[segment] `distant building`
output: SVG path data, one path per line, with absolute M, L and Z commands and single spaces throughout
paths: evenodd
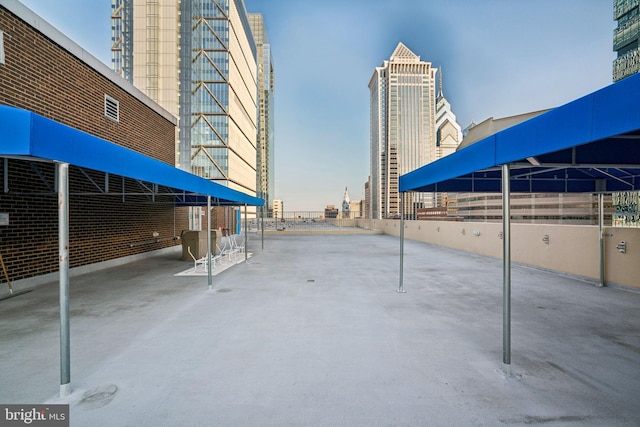
M 371 219 L 370 198 L 371 200 L 370 185 L 370 180 L 371 182 L 370 176 L 367 181 L 364 185 L 364 191 L 365 197 L 364 202 L 362 208 L 363 209 L 362 213 L 362 217 L 366 219 Z
M 278 199 L 274 199 L 273 202 L 273 208 L 272 210 L 273 214 L 272 214 L 274 218 L 282 218 L 282 217 L 284 210 L 284 204 L 282 200 Z
M 363 216 L 363 204 L 364 204 L 362 200 L 358 201 L 351 201 L 350 204 L 350 210 L 351 218 L 362 218 Z
M 450 104 L 443 94 L 442 71 L 440 71 L 439 80 L 439 91 L 436 100 L 436 126 L 437 130 L 436 139 L 436 158 L 441 158 L 455 152 L 458 146 L 463 141 L 463 133 L 461 127 L 458 123 L 456 117 L 451 108 Z
M 346 186 L 343 198 L 342 207 L 342 218 L 351 218 L 351 203 L 347 190 Z
M 398 177 L 453 152 L 462 139 L 462 132 L 441 89 L 436 100 L 436 69 L 428 62 L 423 61 L 403 44 L 399 43 L 389 59 L 376 68 L 369 83 L 370 103 L 371 172 L 370 177 L 366 216 L 375 219 L 401 217 L 398 187 Z M 403 216 L 414 219 L 418 208 L 434 206 L 433 193 L 405 193 Z
M 460 221 L 464 220 L 460 217 L 452 216 L 449 215 L 447 206 L 440 206 L 433 208 L 424 208 L 418 209 L 417 214 L 417 220 L 426 220 L 449 221 Z
M 324 217 L 328 219 L 334 219 L 338 218 L 339 210 L 333 205 L 328 205 L 325 209 L 325 213 Z
M 272 208 L 275 180 L 274 173 L 275 169 L 274 124 L 274 69 L 270 43 L 265 28 L 263 15 L 258 13 L 249 13 L 248 18 L 257 48 L 258 110 L 257 149 L 256 171 L 257 175 L 257 196 L 264 199 L 266 209 Z
M 613 63 L 613 82 L 618 81 L 626 77 L 636 73 L 640 70 L 640 23 L 639 0 L 614 0 L 613 4 L 614 18 L 617 22 L 617 27 L 614 31 L 613 38 L 613 50 L 616 52 L 617 56 Z
M 439 77 L 440 82 L 438 95 L 436 99 L 436 158 L 439 159 L 455 152 L 457 148 L 463 139 L 463 133 L 461 127 L 458 123 L 456 117 L 451 108 L 450 104 L 443 94 L 442 73 L 441 69 Z M 446 206 L 446 194 L 442 193 L 436 193 L 433 206 Z

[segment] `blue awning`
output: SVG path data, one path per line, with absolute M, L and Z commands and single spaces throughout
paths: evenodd
M 206 195 L 214 198 L 216 204 L 225 205 L 240 205 L 263 206 L 263 199 L 251 196 L 176 168 L 168 164 L 78 130 L 28 111 L 0 104 L 0 157 L 15 157 L 43 161 L 54 161 L 138 180 L 159 185 L 171 190 L 170 193 L 176 195 L 176 205 L 206 205 Z
M 640 73 L 512 127 L 496 133 L 468 147 L 399 177 L 399 191 L 404 192 L 501 192 L 501 165 L 510 164 L 511 192 L 557 192 L 602 193 L 640 190 L 640 109 L 637 104 L 640 97 Z

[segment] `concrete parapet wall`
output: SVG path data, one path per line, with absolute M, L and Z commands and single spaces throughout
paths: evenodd
M 511 224 L 511 245 L 512 261 L 540 268 L 578 276 L 597 283 L 600 279 L 599 237 L 599 228 L 595 226 L 544 224 Z M 443 246 L 502 259 L 502 223 L 494 223 L 434 221 L 405 221 L 405 238 Z M 605 227 L 605 283 L 611 285 L 619 285 L 640 290 L 640 228 L 627 228 Z M 383 230 L 387 234 L 400 236 L 400 220 L 366 220 L 368 228 Z M 626 253 L 622 253 L 617 247 L 622 241 L 626 242 Z
M 614 283 L 633 287 L 640 290 L 640 228 L 627 228 L 611 227 L 605 229 L 605 280 Z M 616 248 L 622 241 L 626 242 L 626 253 L 621 252 Z

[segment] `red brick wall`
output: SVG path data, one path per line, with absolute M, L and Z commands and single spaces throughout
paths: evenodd
M 12 37 L 5 37 L 5 64 L 0 65 L 0 103 L 26 109 L 170 164 L 174 164 L 175 142 L 175 126 L 135 97 L 0 6 L 0 29 Z M 167 196 L 156 196 L 154 204 L 149 194 L 137 195 L 145 191 L 136 182 L 126 179 L 123 184 L 129 195 L 122 196 L 123 182 L 121 177 L 109 176 L 109 195 L 103 195 L 105 175 L 94 171 L 86 171 L 95 184 L 78 169 L 71 166 L 70 174 L 70 266 L 75 267 L 181 244 L 173 239 L 188 227 L 186 208 L 175 208 Z M 0 213 L 9 213 L 9 225 L 0 227 L 0 251 L 12 281 L 57 271 L 58 267 L 57 228 L 57 196 L 55 192 L 55 173 L 53 164 L 8 159 L 8 194 L 0 187 Z M 116 122 L 104 116 L 104 94 L 120 101 L 120 121 Z M 4 175 L 4 161 L 0 158 L 0 181 Z M 0 282 L 6 281 L 1 273 Z
M 174 125 L 150 109 L 146 105 L 74 56 L 63 49 L 0 6 L 0 29 L 12 37 L 5 37 L 5 64 L 0 66 L 0 103 L 22 108 L 142 153 L 173 165 L 175 160 L 175 129 Z M 104 97 L 105 93 L 120 102 L 120 122 L 116 122 L 104 116 Z

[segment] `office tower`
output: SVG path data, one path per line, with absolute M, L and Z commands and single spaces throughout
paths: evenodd
M 258 79 L 258 112 L 257 147 L 257 196 L 264 199 L 264 208 L 266 213 L 273 206 L 274 182 L 274 72 L 271 48 L 265 27 L 263 15 L 258 13 L 250 13 L 248 16 L 250 25 L 257 49 Z
M 462 142 L 463 136 L 461 127 L 458 123 L 456 117 L 451 108 L 449 101 L 444 97 L 442 79 L 442 68 L 439 75 L 439 90 L 436 99 L 436 127 L 437 131 L 436 138 L 436 157 L 438 159 L 455 152 L 458 146 Z
M 618 26 L 614 31 L 613 40 L 613 50 L 616 52 L 617 56 L 613 63 L 613 82 L 618 81 L 639 71 L 640 69 L 640 23 L 639 0 L 614 0 L 613 4 L 614 18 L 617 22 Z
M 176 157 L 176 166 L 250 195 L 256 195 L 257 97 L 257 53 L 243 0 L 195 0 L 191 1 L 169 0 L 112 0 L 112 65 L 115 70 L 180 119 Z
M 382 66 L 376 68 L 369 83 L 370 95 L 371 170 L 370 185 L 370 219 L 400 218 L 400 203 L 398 189 L 398 177 L 437 159 L 436 132 L 436 113 L 435 78 L 437 70 L 428 62 L 423 61 L 403 44 L 399 43 L 389 59 L 384 61 Z M 404 214 L 406 218 L 414 218 L 417 208 L 433 206 L 433 194 L 410 193 L 405 195 L 404 204 Z

